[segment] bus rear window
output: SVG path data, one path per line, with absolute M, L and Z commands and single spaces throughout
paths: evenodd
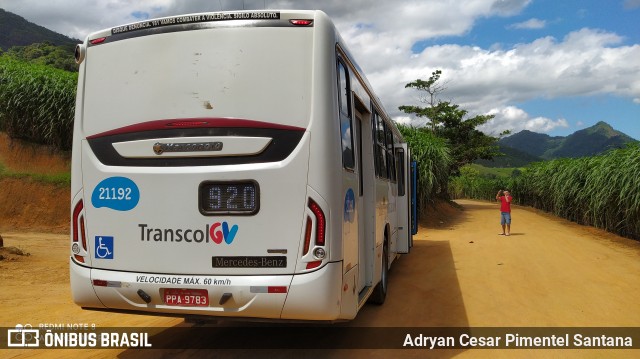
M 202 118 L 241 118 L 307 128 L 310 113 L 312 50 L 312 28 L 215 28 L 167 33 L 127 39 L 87 48 L 83 122 L 86 135 L 90 135 L 141 122 L 167 119 Z

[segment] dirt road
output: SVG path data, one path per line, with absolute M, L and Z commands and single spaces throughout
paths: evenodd
M 640 244 L 593 229 L 580 226 L 523 208 L 513 209 L 512 237 L 499 236 L 500 229 L 498 212 L 496 204 L 470 201 L 459 201 L 465 210 L 460 212 L 450 211 L 435 228 L 421 228 L 410 255 L 399 258 L 390 272 L 389 296 L 383 306 L 367 305 L 349 325 L 365 327 L 535 327 L 640 327 Z M 68 280 L 68 236 L 39 233 L 3 232 L 5 246 L 14 246 L 30 253 L 29 257 L 0 261 L 0 327 L 11 327 L 17 324 L 93 323 L 100 327 L 130 326 L 135 327 L 158 327 L 191 326 L 180 319 L 82 311 L 71 302 Z M 426 351 L 422 350 L 344 350 L 295 352 L 286 350 L 256 352 L 175 350 L 160 352 L 156 350 L 62 350 L 23 350 L 0 352 L 0 357 L 63 356 L 120 357 L 125 358 L 174 356 L 197 357 L 205 356 L 226 357 L 244 356 L 257 357 L 415 357 L 538 357 L 542 356 L 583 357 L 638 357 L 640 350 L 491 350 L 486 349 Z

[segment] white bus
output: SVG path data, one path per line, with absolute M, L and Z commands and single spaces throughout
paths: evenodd
M 413 193 L 409 173 L 409 150 L 327 16 L 322 11 L 238 11 L 175 16 L 133 23 L 93 33 L 76 50 L 76 61 L 80 63 L 74 130 L 72 171 L 70 275 L 73 300 L 85 309 L 192 317 L 204 316 L 329 321 L 352 320 L 367 300 L 382 304 L 386 297 L 388 268 L 400 253 L 408 253 L 412 243 L 410 198 Z

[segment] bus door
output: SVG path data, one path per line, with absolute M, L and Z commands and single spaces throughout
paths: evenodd
M 358 283 L 357 291 L 359 292 L 369 285 L 366 278 L 372 275 L 366 276 L 373 268 L 373 250 L 375 237 L 373 221 L 375 217 L 374 186 L 373 180 L 375 176 L 373 165 L 373 159 L 371 138 L 366 136 L 371 133 L 370 122 L 370 111 L 358 100 L 355 101 L 355 122 L 356 132 L 355 136 L 357 155 L 357 167 L 359 182 L 358 192 L 356 198 L 356 204 L 358 220 L 358 262 L 359 266 Z
M 411 221 L 412 235 L 417 234 L 418 230 L 418 220 L 419 216 L 417 200 L 418 189 L 417 184 L 418 178 L 417 165 L 417 161 L 411 161 L 411 170 L 410 174 L 411 180 L 411 187 L 410 185 L 411 193 Z M 413 242 L 413 239 L 411 239 L 411 247 Z
M 412 182 L 409 170 L 411 166 L 408 145 L 407 143 L 401 143 L 396 149 L 396 160 L 397 180 L 398 192 L 397 203 L 398 225 L 398 232 L 397 253 L 409 253 L 412 243 L 412 234 L 413 234 L 411 217 L 412 219 Z

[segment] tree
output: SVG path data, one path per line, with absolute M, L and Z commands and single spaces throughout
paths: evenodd
M 438 123 L 433 109 L 437 106 L 437 96 L 446 89 L 444 85 L 438 84 L 441 74 L 441 70 L 437 70 L 432 73 L 430 78 L 426 81 L 419 79 L 413 82 L 408 83 L 404 88 L 413 88 L 417 90 L 427 92 L 428 96 L 421 97 L 419 102 L 427 103 L 428 107 L 411 106 L 407 105 L 398 107 L 399 109 L 406 113 L 412 113 L 417 117 L 427 118 L 430 123 L 431 130 L 435 133 Z
M 73 46 L 69 45 L 61 45 L 57 46 L 47 42 L 42 43 L 36 43 L 26 46 L 13 46 L 6 52 L 4 54 L 18 60 L 46 65 L 72 72 L 78 72 L 78 67 L 75 63 L 73 50 Z
M 433 201 L 437 197 L 447 197 L 447 190 L 449 178 L 449 172 L 452 159 L 449 147 L 446 143 L 445 139 L 437 136 L 425 127 L 419 128 L 400 125 L 398 127 L 404 139 L 411 147 L 411 158 L 419 163 L 417 176 L 418 186 L 419 189 L 416 194 L 418 207 L 421 213 L 425 210 L 428 203 Z
M 442 101 L 437 98 L 446 88 L 439 82 L 442 72 L 436 69 L 428 80 L 417 80 L 407 84 L 404 88 L 413 88 L 417 90 L 426 92 L 427 96 L 422 97 L 420 101 L 428 105 L 424 107 L 416 106 L 400 106 L 399 109 L 406 113 L 421 118 L 427 118 L 434 134 L 445 139 L 450 147 L 453 159 L 450 172 L 455 175 L 459 173 L 461 167 L 478 159 L 490 159 L 500 154 L 497 144 L 498 138 L 486 135 L 476 128 L 486 123 L 494 117 L 493 115 L 479 115 L 464 119 L 468 112 L 449 101 Z M 501 136 L 507 133 L 502 133 Z

